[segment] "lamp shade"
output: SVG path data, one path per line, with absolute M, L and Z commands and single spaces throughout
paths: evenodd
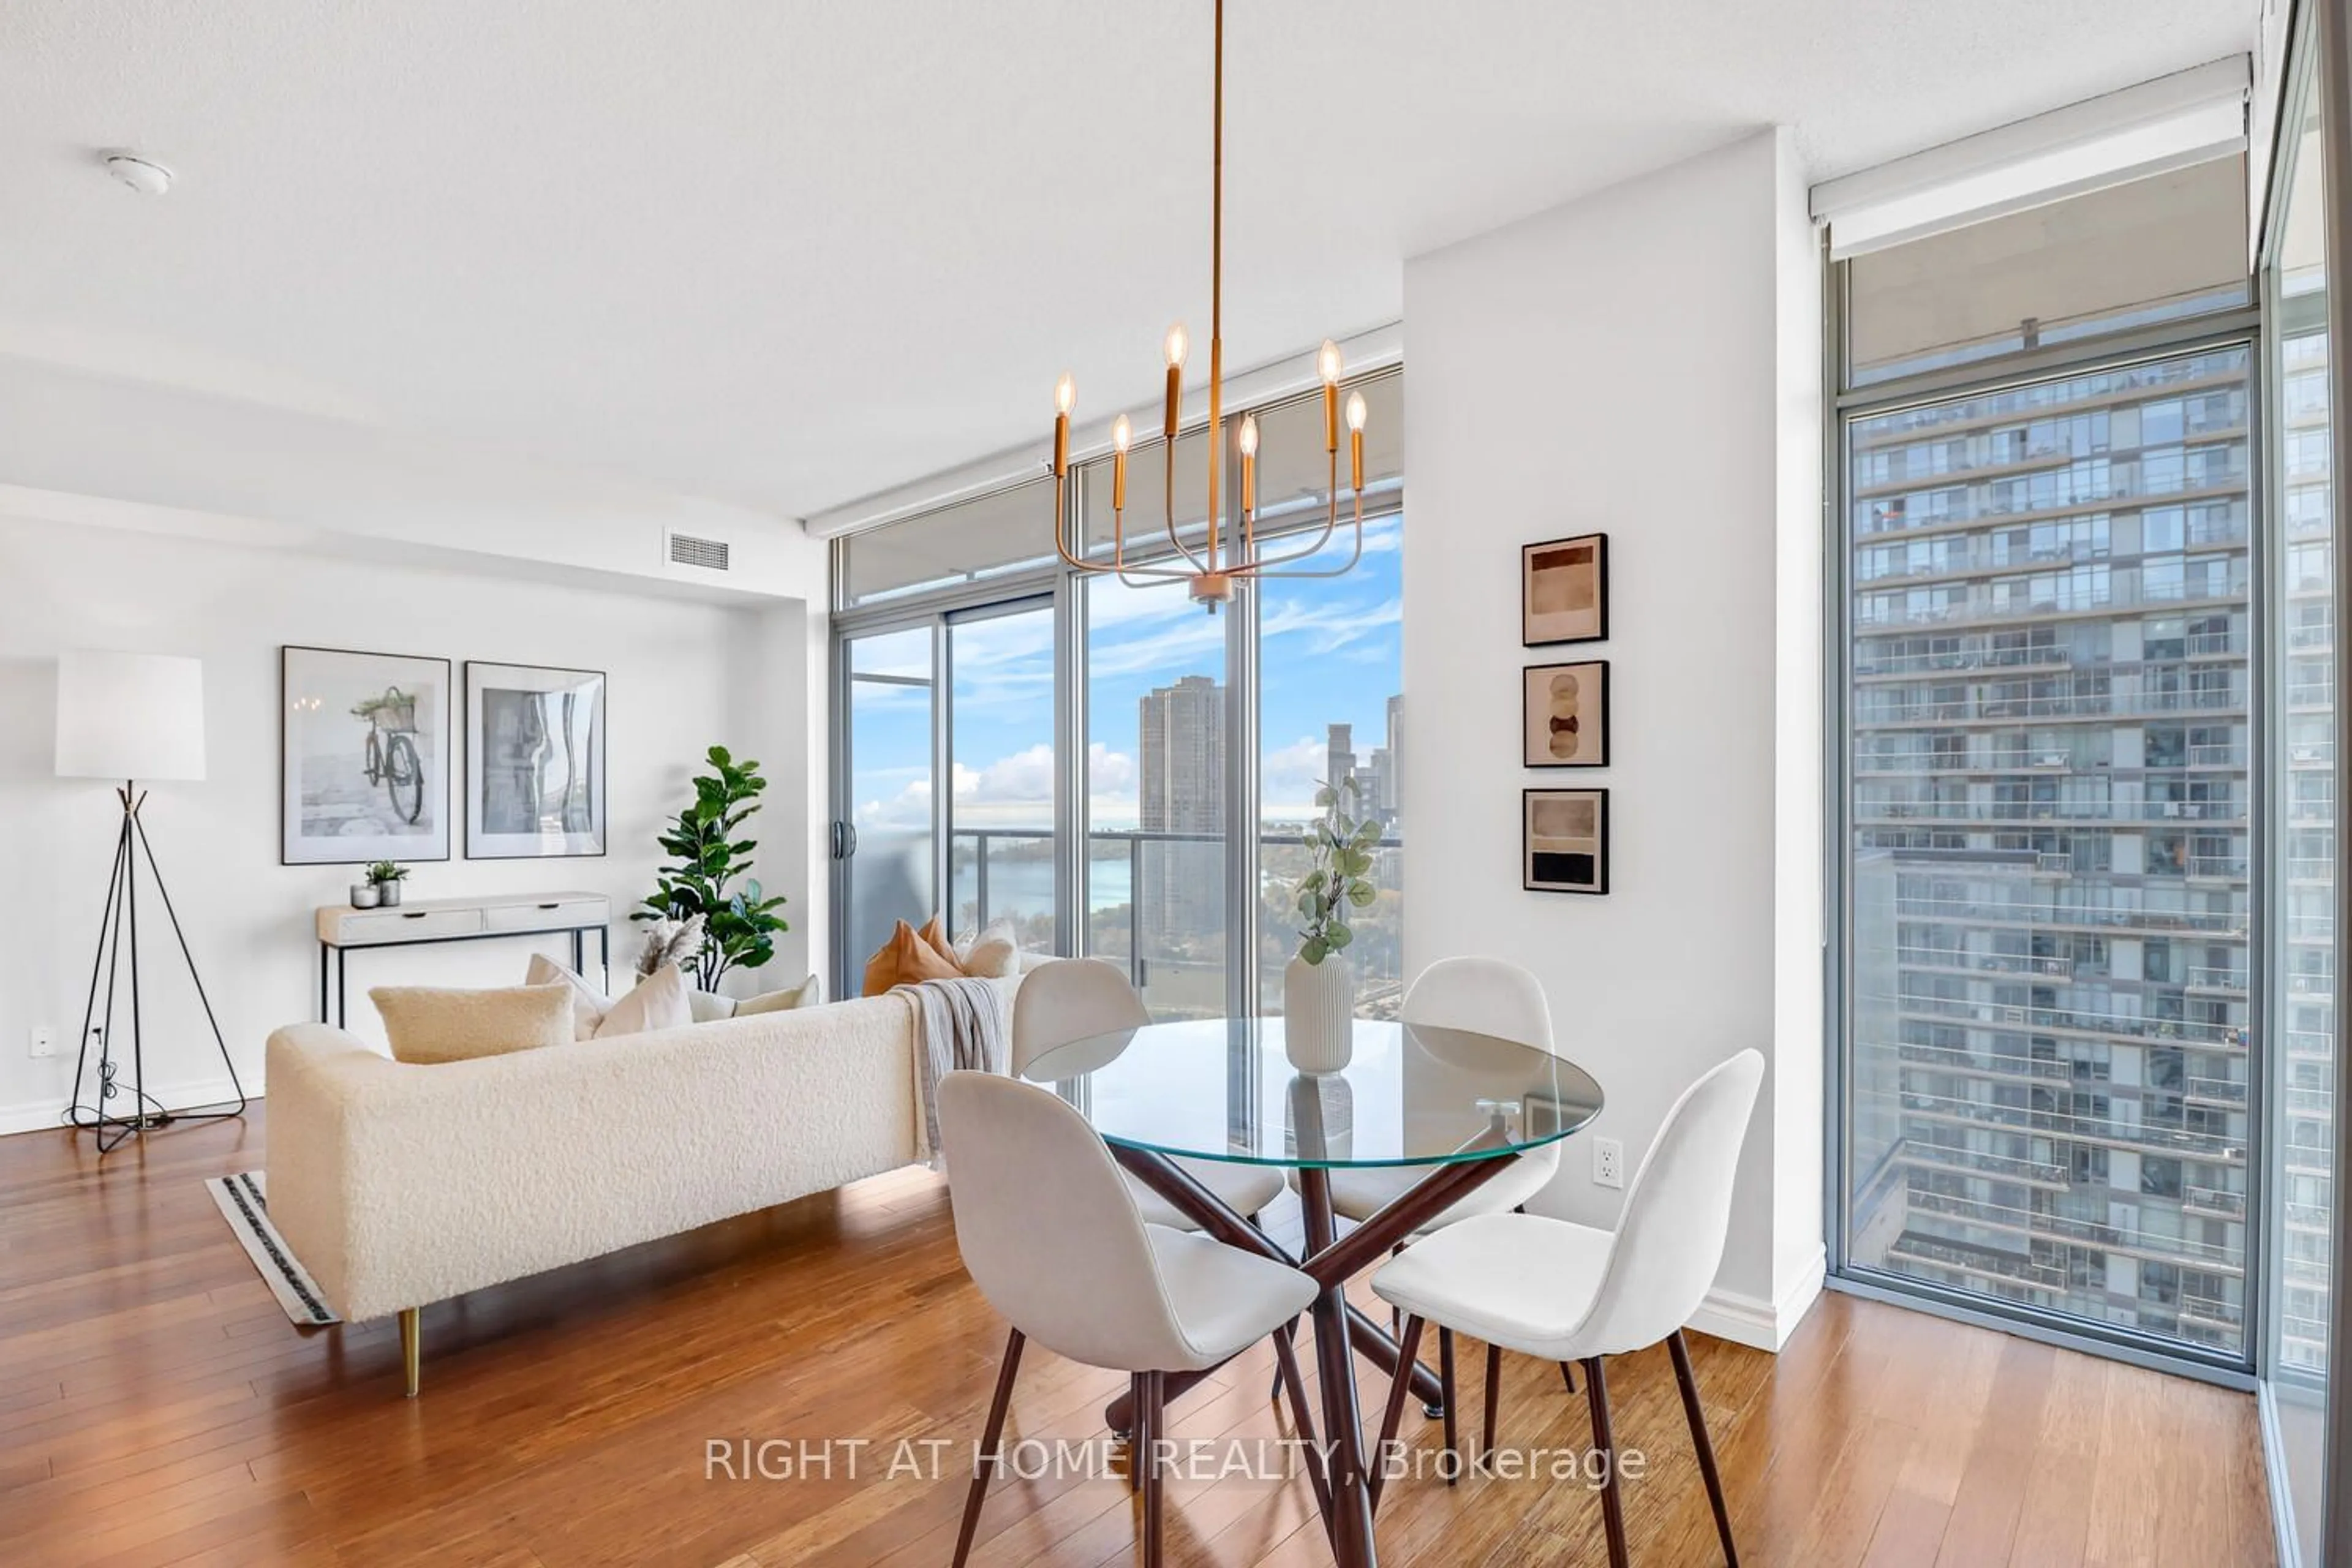
M 90 650 L 69 650 L 59 657 L 55 771 L 59 777 L 97 777 L 116 780 L 202 780 L 205 775 L 202 662 L 196 658 Z

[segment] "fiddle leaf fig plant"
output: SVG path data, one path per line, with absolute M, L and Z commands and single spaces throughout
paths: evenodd
M 687 958 L 686 966 L 698 987 L 715 992 L 721 978 L 732 967 L 759 968 L 773 957 L 775 935 L 790 929 L 777 912 L 787 899 L 766 896 L 760 882 L 748 875 L 756 841 L 736 835 L 760 806 L 759 795 L 768 785 L 756 761 L 736 762 L 725 746 L 712 746 L 706 759 L 714 772 L 693 780 L 696 797 L 657 842 L 677 862 L 657 871 L 657 889 L 630 918 L 648 921 L 701 921 L 700 944 Z
M 1356 815 L 1358 790 L 1353 779 L 1344 779 L 1337 787 L 1321 782 L 1314 801 L 1320 814 L 1304 834 L 1310 868 L 1297 886 L 1295 907 L 1300 920 L 1300 958 L 1318 967 L 1332 953 L 1343 952 L 1354 939 L 1349 914 L 1372 904 L 1377 895 L 1370 876 L 1381 828 L 1377 820 L 1360 820 Z

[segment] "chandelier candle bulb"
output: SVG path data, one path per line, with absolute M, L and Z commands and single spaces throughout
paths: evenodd
M 1128 416 L 1122 414 L 1113 422 L 1112 432 L 1114 452 L 1112 504 L 1115 513 L 1123 511 L 1126 496 L 1128 457 L 1132 438 L 1132 428 Z
M 1069 417 L 1075 405 L 1075 379 L 1066 372 L 1058 380 L 1055 389 L 1055 417 L 1053 451 L 1053 472 L 1057 479 L 1066 477 L 1067 471 Z
M 1360 493 L 1362 489 L 1364 468 L 1364 430 L 1368 416 L 1368 408 L 1360 392 L 1351 394 L 1347 407 L 1347 416 L 1350 435 L 1351 488 Z
M 1241 460 L 1241 506 L 1245 524 L 1256 508 L 1255 467 L 1259 440 L 1258 426 L 1253 415 L 1244 415 L 1239 429 L 1237 441 Z

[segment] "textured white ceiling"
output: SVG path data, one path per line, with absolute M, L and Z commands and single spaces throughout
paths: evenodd
M 802 515 L 1040 434 L 1056 373 L 1072 368 L 1092 409 L 1150 395 L 1166 322 L 1206 323 L 1207 0 L 9 0 L 0 16 L 0 351 L 616 471 L 668 489 Z M 1829 175 L 2250 47 L 2252 0 L 1231 0 L 1228 163 L 1228 363 L 1245 366 L 1398 315 L 1402 258 L 1778 121 L 1796 126 L 1812 174 Z M 175 167 L 179 187 L 159 202 L 112 184 L 97 154 L 132 148 Z

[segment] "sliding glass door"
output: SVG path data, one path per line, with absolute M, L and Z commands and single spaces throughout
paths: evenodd
M 933 627 L 928 623 L 845 638 L 841 648 L 844 714 L 839 763 L 845 804 L 835 828 L 838 946 L 835 994 L 856 994 L 852 960 L 879 950 L 901 919 L 919 925 L 937 905 L 936 843 L 933 817 L 937 709 Z
M 1388 370 L 1349 384 L 1371 405 L 1365 463 L 1363 558 L 1351 562 L 1352 530 L 1344 524 L 1318 548 L 1334 469 L 1323 440 L 1320 391 L 1255 409 L 1268 440 L 1257 488 L 1263 548 L 1332 575 L 1245 585 L 1221 613 L 1208 615 L 1176 584 L 1072 572 L 1053 555 L 1051 487 L 1029 482 L 849 537 L 835 547 L 837 981 L 852 987 L 898 919 L 919 923 L 937 910 L 957 932 L 1010 918 L 1025 950 L 1098 956 L 1124 967 L 1156 1016 L 1197 1018 L 1278 1006 L 1304 857 L 1299 837 L 1324 781 L 1352 781 L 1359 814 L 1383 827 L 1372 858 L 1373 902 L 1355 913 L 1359 1008 L 1391 1016 L 1401 1000 L 1401 750 L 1402 376 Z M 1129 562 L 1170 559 L 1169 528 L 1188 543 L 1203 532 L 1209 443 L 1198 429 L 1179 438 L 1172 506 L 1157 441 L 1138 444 L 1130 466 L 1122 546 Z M 1113 550 L 1108 463 L 1081 461 L 1067 491 L 1073 534 L 1097 559 Z

